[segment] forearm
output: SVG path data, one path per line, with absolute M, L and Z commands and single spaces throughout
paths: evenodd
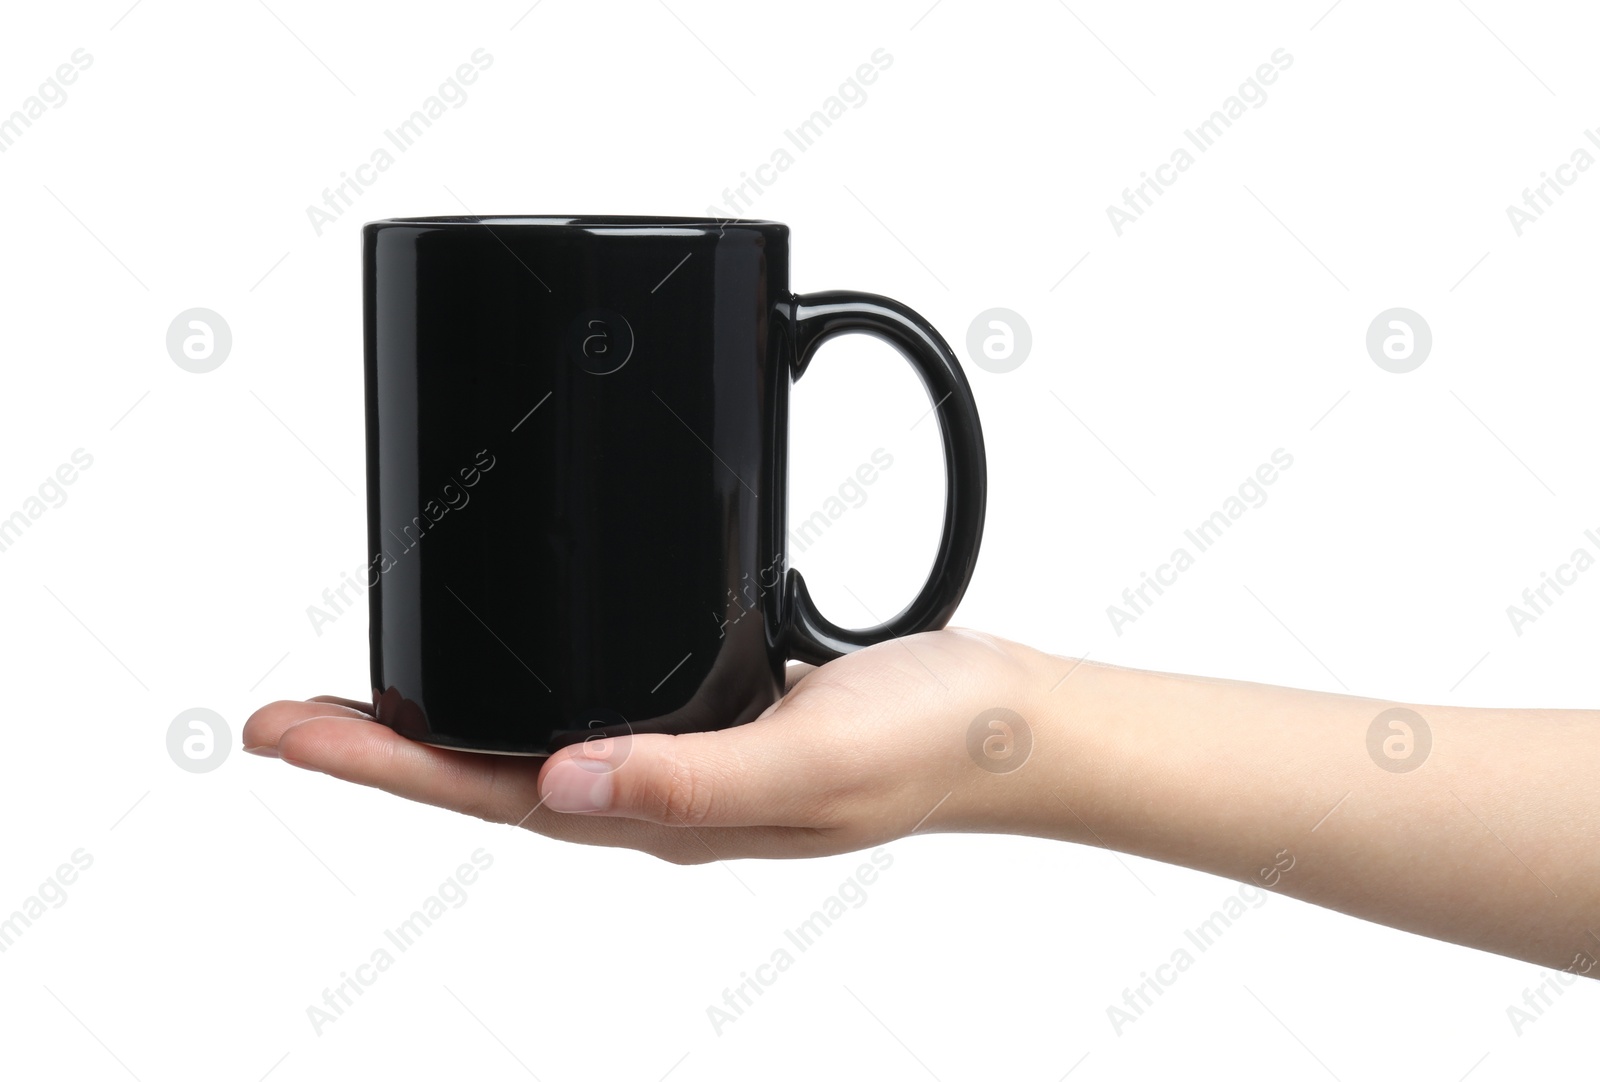
M 1253 883 L 1373 921 L 1591 976 L 1600 972 L 1600 712 L 1415 707 L 1432 738 L 1425 753 L 1420 725 L 1407 748 L 1403 729 L 1379 725 L 1391 747 L 1369 752 L 1369 729 L 1389 702 L 1226 681 L 1152 673 L 1084 663 L 1054 689 L 1031 696 L 1039 765 L 1013 823 L 1016 831 L 1105 846 Z M 1035 687 L 1049 687 L 1078 663 L 1039 654 Z

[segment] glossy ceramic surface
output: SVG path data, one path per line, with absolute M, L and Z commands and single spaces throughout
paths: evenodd
M 975 565 L 984 518 L 985 464 L 980 425 L 968 385 L 943 338 L 915 313 L 888 298 L 852 293 L 793 294 L 788 279 L 788 228 L 775 222 L 606 217 L 408 218 L 368 224 L 363 231 L 371 669 L 378 719 L 415 740 L 473 750 L 541 754 L 592 735 L 715 729 L 751 720 L 779 696 L 786 658 L 821 662 L 881 639 L 942 626 L 957 606 Z M 911 605 L 880 628 L 841 629 L 819 614 L 784 549 L 789 388 L 827 337 L 869 332 L 893 342 L 915 366 L 937 407 L 947 459 L 946 519 L 930 581 Z

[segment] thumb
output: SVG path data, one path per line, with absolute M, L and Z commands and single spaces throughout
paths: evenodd
M 684 735 L 644 734 L 594 739 L 556 752 L 541 771 L 539 789 L 544 806 L 557 812 L 626 817 L 672 826 L 732 827 L 800 824 L 806 796 L 814 808 L 818 794 L 806 776 L 805 757 L 780 743 L 778 726 L 763 725 Z

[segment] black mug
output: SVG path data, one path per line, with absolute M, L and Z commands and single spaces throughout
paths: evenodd
M 979 419 L 968 383 L 945 340 L 917 314 L 889 298 L 850 292 L 795 294 L 789 289 L 788 226 L 769 221 L 647 217 L 517 217 L 417 217 L 369 223 L 363 231 L 371 675 L 377 719 L 416 741 L 464 750 L 541 755 L 595 736 L 712 730 L 753 720 L 782 694 L 787 658 L 820 664 L 863 646 L 944 625 L 963 596 L 976 562 L 985 513 L 986 463 Z M 931 576 L 912 603 L 886 623 L 859 631 L 836 626 L 818 611 L 786 552 L 787 413 L 790 389 L 825 339 L 854 331 L 886 338 L 914 365 L 934 404 L 946 453 L 946 511 Z

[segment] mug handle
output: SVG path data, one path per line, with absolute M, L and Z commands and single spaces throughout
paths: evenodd
M 938 551 L 929 577 L 914 600 L 886 623 L 863 629 L 841 628 L 820 614 L 798 569 L 789 568 L 787 584 L 791 623 L 789 657 L 818 665 L 874 643 L 944 626 L 955 611 L 974 572 L 986 510 L 986 457 L 978 413 L 969 385 L 954 354 L 935 328 L 911 309 L 887 297 L 843 290 L 796 295 L 789 315 L 795 339 L 794 380 L 803 375 L 818 348 L 830 338 L 847 333 L 867 333 L 893 344 L 917 371 L 938 415 L 945 456 L 946 488 L 945 516 Z

